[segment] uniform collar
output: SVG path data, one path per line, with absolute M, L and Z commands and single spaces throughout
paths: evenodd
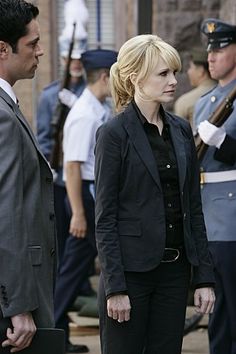
M 106 113 L 106 111 L 104 107 L 104 104 L 100 102 L 92 92 L 91 92 L 87 86 L 83 92 L 84 97 L 85 97 L 94 108 L 99 118 L 103 117 Z

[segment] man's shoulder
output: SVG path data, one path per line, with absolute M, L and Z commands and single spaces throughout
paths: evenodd
M 195 103 L 196 99 L 200 97 L 199 92 L 198 94 L 197 88 L 195 88 L 183 94 L 177 99 L 175 103 L 176 105 L 183 104 L 187 106 L 191 106 Z

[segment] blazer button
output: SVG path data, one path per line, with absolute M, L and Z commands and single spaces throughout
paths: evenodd
M 53 180 L 51 177 L 47 177 L 46 178 L 45 177 L 46 183 L 51 184 L 52 184 Z
M 54 220 L 55 216 L 55 214 L 53 213 L 49 213 L 49 218 L 52 222 Z

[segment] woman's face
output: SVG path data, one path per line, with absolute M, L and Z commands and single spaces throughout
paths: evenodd
M 175 75 L 176 73 L 169 69 L 167 65 L 161 57 L 159 61 L 154 70 L 145 81 L 139 83 L 139 87 L 143 98 L 154 102 L 163 103 L 167 103 L 173 100 L 176 88 L 177 82 Z

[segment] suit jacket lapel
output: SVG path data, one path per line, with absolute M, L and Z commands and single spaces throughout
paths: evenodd
M 4 100 L 10 107 L 18 118 L 28 133 L 31 139 L 37 150 L 42 157 L 46 162 L 48 165 L 48 163 L 41 151 L 37 141 L 28 123 L 21 112 L 18 106 L 5 91 L 1 88 L 0 89 L 0 95 Z
M 138 119 L 136 113 L 131 104 L 130 104 L 125 111 L 126 118 L 123 120 L 123 124 L 135 148 L 141 159 L 151 175 L 157 185 L 161 189 L 160 177 L 158 171 L 154 157 L 149 143 L 146 135 L 140 121 Z
M 149 143 L 146 135 L 139 120 L 138 119 L 135 111 L 131 104 L 130 104 L 125 111 L 126 118 L 123 120 L 123 124 L 132 141 L 135 148 L 141 159 L 151 175 L 157 185 L 161 189 L 160 179 L 158 171 L 154 157 Z M 175 121 L 165 112 L 167 121 L 170 126 L 170 132 L 176 156 L 178 168 L 180 189 L 182 192 L 186 174 L 186 156 L 184 142 L 180 124 L 176 121 Z
M 186 174 L 186 155 L 183 136 L 180 124 L 176 121 L 169 117 L 168 113 L 166 113 L 166 119 L 170 126 L 170 132 L 172 140 L 174 147 L 178 168 L 179 178 L 180 192 L 181 190 L 182 192 Z

